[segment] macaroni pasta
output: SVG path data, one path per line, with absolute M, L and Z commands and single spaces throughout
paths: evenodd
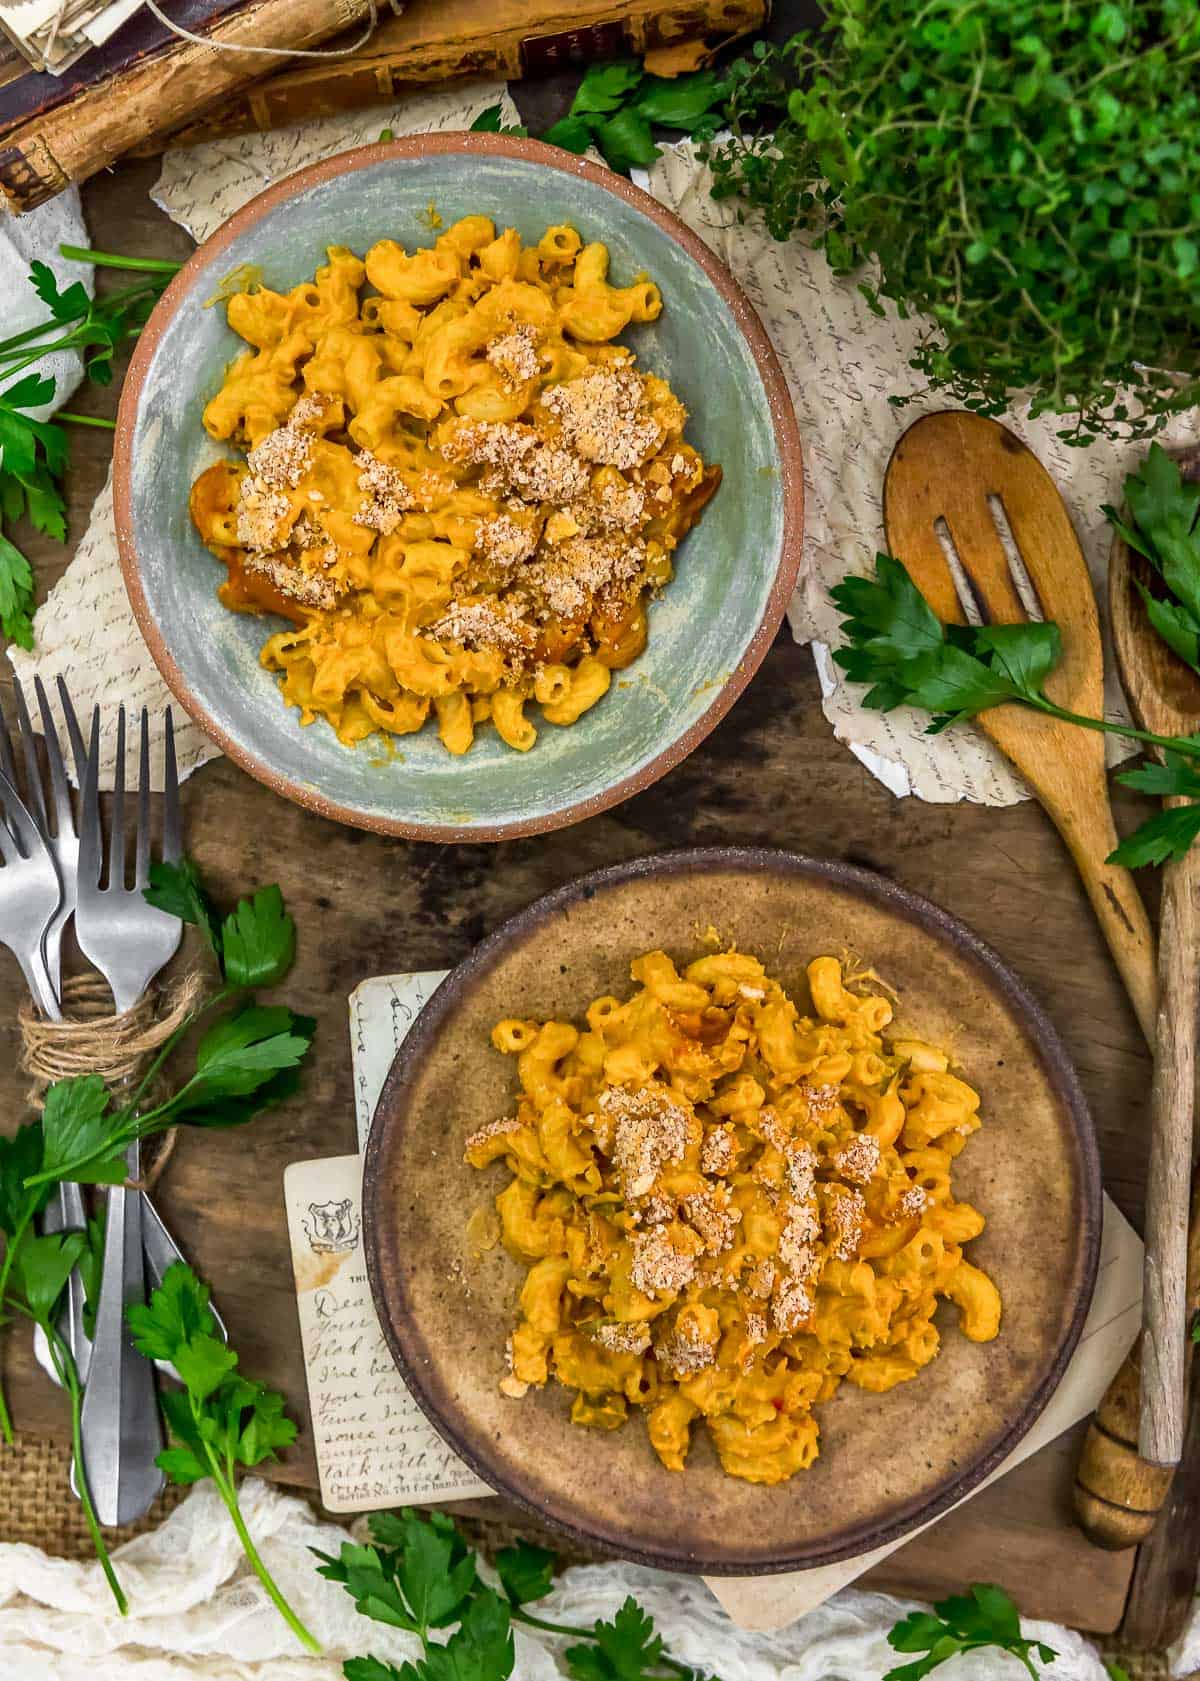
M 504 1020 L 491 1035 L 498 1050 L 515 1057 L 522 1090 L 513 1114 L 490 1123 L 466 1141 L 466 1161 L 476 1168 L 502 1161 L 510 1178 L 496 1199 L 504 1245 L 527 1269 L 502 1390 L 515 1397 L 553 1377 L 575 1393 L 570 1415 L 577 1424 L 605 1430 L 622 1426 L 632 1406 L 644 1413 L 651 1444 L 665 1467 L 683 1469 L 695 1421 L 704 1420 L 726 1472 L 756 1483 L 777 1484 L 812 1464 L 819 1450 L 814 1406 L 831 1398 L 843 1380 L 877 1393 L 915 1377 L 938 1353 L 937 1301 L 950 1300 L 966 1337 L 983 1342 L 997 1335 L 1002 1304 L 995 1286 L 962 1252 L 984 1226 L 983 1216 L 951 1191 L 952 1163 L 980 1123 L 978 1094 L 950 1071 L 946 1055 L 922 1041 L 884 1037 L 893 1010 L 886 997 L 847 987 L 839 962 L 820 956 L 807 967 L 811 1012 L 803 1015 L 756 958 L 733 951 L 701 957 L 680 974 L 666 953 L 655 950 L 631 964 L 638 990 L 626 1002 L 603 996 L 590 1005 L 583 1030 L 561 1021 Z
M 229 572 L 218 594 L 229 609 L 280 615 L 292 624 L 268 637 L 260 656 L 305 724 L 322 715 L 348 746 L 378 731 L 405 735 L 433 719 L 448 751 L 463 754 L 486 719 L 511 748 L 526 752 L 538 736 L 529 703 L 552 725 L 571 725 L 608 691 L 612 671 L 630 665 L 647 643 L 646 599 L 671 581 L 674 552 L 721 478 L 683 438 L 686 412 L 666 381 L 638 369 L 633 353 L 611 342 L 632 322 L 652 322 L 663 309 L 658 288 L 643 275 L 625 288 L 608 283 L 608 250 L 566 226 L 551 227 L 532 247 L 483 216 L 469 216 L 415 253 L 385 239 L 359 257 L 335 246 L 313 279 L 283 294 L 264 288 L 229 298 L 228 323 L 251 347 L 234 361 L 202 418 L 211 437 L 245 449 L 245 462 L 216 462 L 193 485 L 190 507 L 198 531 Z

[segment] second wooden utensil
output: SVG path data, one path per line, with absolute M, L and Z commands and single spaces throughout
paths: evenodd
M 1152 1465 L 1175 1466 L 1181 1457 L 1184 1427 L 1188 1214 L 1193 1125 L 1196 1018 L 1200 972 L 1195 897 L 1200 878 L 1200 853 L 1194 848 L 1164 867 L 1159 928 L 1159 998 L 1147 1190 L 1139 1454 Z M 1200 725 L 1200 682 L 1159 637 L 1135 593 L 1134 576 L 1149 584 L 1149 569 L 1119 538 L 1114 542 L 1109 571 L 1110 609 L 1119 672 L 1134 718 L 1145 730 L 1164 735 L 1192 734 Z
M 884 513 L 889 549 L 904 565 L 934 611 L 946 623 L 965 623 L 967 618 L 943 540 L 944 532 L 964 572 L 963 585 L 987 622 L 1012 623 L 1030 618 L 997 521 L 996 504 L 1001 507 L 1042 617 L 1059 624 L 1063 656 L 1045 686 L 1054 703 L 1082 714 L 1103 715 L 1103 662 L 1098 615 L 1089 573 L 1064 504 L 1050 476 L 1023 442 L 997 422 L 962 411 L 946 411 L 920 419 L 902 435 L 890 460 L 884 485 Z M 1118 842 L 1108 801 L 1103 736 L 1012 704 L 982 712 L 976 721 L 1020 772 L 1058 828 L 1073 856 L 1147 1041 L 1154 1043 L 1157 991 L 1152 937 L 1146 913 L 1129 872 L 1105 861 Z
M 1183 1431 L 1187 1315 L 1200 1304 L 1200 1195 L 1195 1201 L 1188 1235 L 1188 1186 L 1192 1140 L 1198 964 L 1195 894 L 1200 881 L 1200 853 L 1194 848 L 1164 870 L 1159 962 L 1160 1034 L 1152 1097 L 1153 1129 L 1147 1194 L 1145 1308 L 1146 1332 L 1110 1386 L 1085 1441 L 1075 1492 L 1076 1511 L 1087 1534 L 1101 1545 L 1118 1549 L 1138 1544 L 1151 1532 L 1171 1482 L 1169 1467 L 1178 1463 Z M 1140 724 L 1160 735 L 1192 733 L 1200 726 L 1200 681 L 1170 650 L 1150 624 L 1136 584 L 1151 584 L 1150 569 L 1119 537 L 1113 543 L 1109 572 L 1109 605 L 1114 645 L 1126 695 Z M 1163 1404 L 1168 1395 L 1179 1402 L 1168 1414 Z M 1199 453 L 1188 476 L 1200 476 Z

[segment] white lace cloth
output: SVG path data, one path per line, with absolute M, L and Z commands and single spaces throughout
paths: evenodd
M 216 1492 L 201 1484 L 158 1530 L 125 1545 L 115 1559 L 132 1610 L 127 1620 L 118 1617 L 98 1565 L 55 1560 L 26 1545 L 0 1545 L 0 1674 L 8 1681 L 340 1681 L 344 1659 L 367 1654 L 399 1664 L 418 1653 L 413 1637 L 359 1617 L 344 1590 L 316 1575 L 310 1546 L 335 1555 L 347 1532 L 317 1520 L 305 1504 L 253 1478 L 242 1487 L 241 1503 L 252 1537 L 285 1596 L 325 1649 L 322 1658 L 306 1657 L 249 1570 Z M 585 1625 L 612 1614 L 629 1592 L 652 1614 L 673 1656 L 728 1681 L 876 1681 L 904 1659 L 886 1644 L 886 1633 L 911 1605 L 883 1595 L 847 1590 L 778 1635 L 753 1635 L 735 1629 L 699 1580 L 621 1564 L 569 1568 L 537 1611 L 547 1618 Z M 1026 1623 L 1026 1632 L 1052 1645 L 1061 1656 L 1044 1672 L 1049 1681 L 1106 1681 L 1096 1650 L 1079 1635 L 1051 1624 Z M 555 1653 L 568 1642 L 530 1630 L 517 1632 L 515 1681 L 553 1681 L 563 1673 Z M 1004 1654 L 977 1654 L 948 1666 L 945 1681 L 1011 1681 L 1020 1669 Z
M 34 258 L 47 263 L 63 287 L 79 279 L 91 294 L 93 271 L 89 265 L 69 261 L 58 254 L 59 244 L 84 245 L 88 243 L 78 190 L 74 187 L 20 218 L 0 209 L 0 296 L 3 300 L 3 336 L 13 335 L 45 319 L 48 311 L 27 280 Z M 46 356 L 32 371 L 53 376 L 57 385 L 53 401 L 27 412 L 41 419 L 66 400 L 82 376 L 82 362 L 76 351 L 65 351 Z M 0 387 L 13 383 L 0 373 Z

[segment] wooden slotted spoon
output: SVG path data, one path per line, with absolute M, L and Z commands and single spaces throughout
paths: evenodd
M 1180 1460 L 1185 1410 L 1188 1314 L 1200 1305 L 1200 1188 L 1188 1232 L 1188 1195 L 1193 1124 L 1195 1039 L 1200 967 L 1195 899 L 1200 879 L 1200 851 L 1196 847 L 1164 870 L 1159 936 L 1159 1019 L 1151 1105 L 1152 1125 L 1147 1191 L 1143 1334 L 1107 1391 L 1086 1439 L 1077 1477 L 1075 1505 L 1084 1530 L 1103 1546 L 1120 1547 L 1141 1543 L 1152 1527 L 1171 1481 L 1169 1470 Z M 1113 639 L 1123 686 L 1138 724 L 1159 735 L 1194 733 L 1200 726 L 1200 681 L 1152 628 L 1134 582 L 1151 584 L 1151 567 L 1117 536 L 1109 560 L 1109 602 Z M 1186 475 L 1200 478 L 1200 450 L 1182 462 Z
M 1049 474 L 1019 438 L 995 421 L 962 411 L 946 411 L 919 419 L 901 436 L 889 463 L 884 484 L 884 514 L 889 550 L 905 567 L 942 622 L 966 623 L 952 570 L 937 530 L 943 520 L 981 615 L 989 622 L 1012 623 L 1030 618 L 1020 597 L 989 498 L 998 498 L 1044 618 L 1059 624 L 1063 656 L 1045 688 L 1056 705 L 1100 717 L 1103 707 L 1103 661 L 1098 615 L 1089 574 L 1064 504 Z M 981 712 L 976 722 L 1021 773 L 1061 833 L 1073 857 L 1146 1038 L 1153 1045 L 1157 995 L 1153 943 L 1146 913 L 1129 872 L 1104 862 L 1117 843 L 1107 790 L 1103 736 L 1011 703 Z

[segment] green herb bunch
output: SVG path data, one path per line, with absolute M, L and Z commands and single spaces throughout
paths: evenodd
M 47 309 L 47 319 L 0 341 L 0 379 L 13 381 L 0 390 L 0 520 L 8 526 L 26 514 L 36 529 L 62 542 L 66 536 L 66 505 L 62 482 L 69 455 L 67 423 L 112 428 L 112 421 L 60 411 L 52 420 L 37 420 L 30 412 L 53 400 L 55 379 L 36 370 L 35 364 L 50 353 L 72 349 L 83 353 L 85 377 L 99 386 L 112 382 L 114 354 L 139 332 L 179 263 L 127 257 L 62 245 L 60 252 L 69 259 L 139 272 L 140 280 L 95 299 L 79 281 L 62 288 L 48 265 L 35 260 L 28 280 Z M 33 576 L 27 557 L 0 531 L 0 630 L 6 640 L 32 649 Z
M 0 1143 L 0 1326 L 20 1316 L 41 1326 L 70 1404 L 75 1478 L 96 1550 L 122 1613 L 127 1607 L 107 1554 L 87 1486 L 80 1445 L 82 1380 L 58 1327 L 67 1280 L 78 1266 L 94 1312 L 103 1252 L 103 1220 L 92 1219 L 84 1232 L 38 1235 L 34 1225 L 56 1183 L 118 1184 L 126 1180 L 126 1146 L 179 1124 L 222 1129 L 244 1124 L 295 1092 L 316 1023 L 284 1006 L 260 1006 L 253 991 L 282 981 L 294 962 L 295 928 L 276 885 L 260 889 L 222 917 L 215 911 L 191 861 L 153 865 L 147 900 L 197 926 L 216 961 L 221 981 L 212 994 L 188 1013 L 132 1091 L 114 1097 L 98 1074 L 63 1079 L 47 1088 L 42 1116 Z M 214 1341 L 206 1293 L 186 1268 L 173 1268 L 135 1327 L 148 1351 L 173 1362 L 187 1388 L 188 1404 L 203 1408 L 195 1426 L 204 1446 L 201 1473 L 213 1476 L 253 1561 L 255 1557 L 230 1499 L 234 1464 L 253 1465 L 293 1438 L 295 1428 L 282 1417 L 282 1401 L 235 1375 L 236 1356 Z M 189 1071 L 168 1095 L 151 1095 L 163 1067 L 195 1031 Z M 164 1397 L 167 1420 L 185 1448 L 194 1448 L 182 1405 Z M 194 1481 L 193 1466 L 177 1454 L 164 1456 L 163 1468 L 176 1481 Z M 8 1442 L 14 1440 L 7 1406 L 0 1391 L 0 1429 Z
M 826 0 L 827 27 L 733 66 L 726 112 L 733 138 L 710 149 L 715 197 L 740 196 L 780 239 L 798 231 L 812 235 L 838 274 L 866 269 L 862 290 L 878 311 L 884 299 L 929 321 L 912 365 L 951 400 L 989 415 L 1001 412 L 1015 393 L 1033 390 L 1031 412 L 1061 415 L 1065 441 L 1083 445 L 1102 432 L 1146 437 L 1200 397 L 1200 341 L 1194 332 L 1194 297 L 1200 270 L 1200 155 L 1190 140 L 1200 122 L 1200 8 L 1188 0 Z
M 546 1550 L 523 1542 L 499 1552 L 494 1561 L 498 1587 L 490 1587 L 480 1574 L 478 1555 L 469 1549 L 449 1515 L 434 1511 L 424 1515 L 410 1509 L 371 1516 L 372 1546 L 343 1543 L 337 1558 L 314 1550 L 321 1562 L 318 1574 L 345 1587 L 362 1616 L 418 1636 L 423 1656 L 399 1667 L 374 1657 L 353 1658 L 344 1664 L 345 1681 L 507 1681 L 515 1665 L 514 1623 L 572 1640 L 562 1653 L 566 1674 L 577 1681 L 704 1681 L 707 1675 L 669 1656 L 652 1620 L 631 1596 L 612 1617 L 582 1627 L 540 1618 L 530 1607 L 551 1593 L 555 1557 Z M 433 1636 L 454 1629 L 443 1642 Z

